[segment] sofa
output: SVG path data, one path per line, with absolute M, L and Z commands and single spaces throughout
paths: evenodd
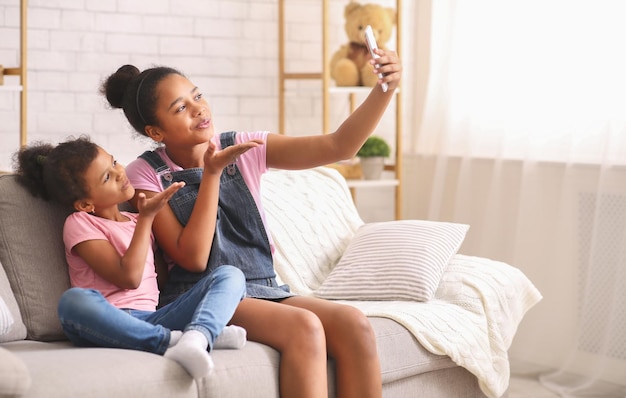
M 0 175 L 0 368 L 0 397 L 279 397 L 279 353 L 267 346 L 250 341 L 241 349 L 212 351 L 216 370 L 209 376 L 195 381 L 175 362 L 151 353 L 120 349 L 75 347 L 64 338 L 55 308 L 60 295 L 70 286 L 61 235 L 66 211 L 40 199 L 31 197 L 12 174 Z M 354 271 L 342 266 L 365 297 L 338 296 L 341 302 L 356 306 L 366 313 L 375 331 L 381 366 L 384 397 L 459 398 L 506 397 L 509 378 L 507 350 L 525 313 L 542 298 L 524 274 L 513 266 L 493 260 L 461 255 L 458 241 L 442 259 L 445 263 L 429 283 L 435 289 L 425 297 L 414 299 L 401 296 L 368 296 L 367 280 L 361 285 Z M 262 198 L 275 247 L 275 263 L 279 279 L 297 293 L 331 297 L 341 292 L 341 278 L 335 278 L 332 286 L 324 286 L 340 263 L 361 229 L 366 225 L 358 215 L 345 180 L 335 169 L 322 167 L 303 171 L 269 171 L 263 178 Z M 399 290 L 402 280 L 392 280 L 373 287 L 382 294 Z M 333 361 L 328 359 L 329 397 L 335 397 Z M 395 227 L 401 220 L 375 224 Z M 384 254 L 391 258 L 402 246 Z M 409 286 L 409 294 L 424 287 Z M 369 270 L 358 275 L 367 278 Z

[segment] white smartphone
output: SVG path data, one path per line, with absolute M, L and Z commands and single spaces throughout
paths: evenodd
M 381 57 L 373 51 L 378 48 L 371 26 L 367 25 L 365 29 L 365 38 L 367 46 L 371 55 L 374 60 Z M 382 83 L 381 86 L 383 92 L 387 92 L 388 88 L 387 83 Z M 384 76 L 381 72 L 378 75 L 379 78 L 383 78 Z M 377 67 L 379 66 L 377 63 Z

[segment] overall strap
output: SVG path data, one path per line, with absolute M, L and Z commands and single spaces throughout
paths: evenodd
M 220 141 L 221 149 L 224 149 L 230 146 L 235 144 L 235 139 L 236 133 L 234 130 L 229 132 L 224 132 L 220 134 Z M 237 171 L 237 167 L 235 163 L 228 164 L 224 169 L 226 173 L 222 173 L 221 183 L 226 184 L 229 180 L 229 176 L 234 176 Z
M 168 166 L 167 166 L 163 160 L 156 152 L 152 151 L 145 151 L 142 155 L 138 156 L 148 162 L 152 168 L 156 171 L 157 174 L 169 170 Z
M 220 140 L 221 148 L 223 149 L 235 144 L 235 141 L 236 131 L 230 131 L 228 132 L 224 132 L 220 134 Z

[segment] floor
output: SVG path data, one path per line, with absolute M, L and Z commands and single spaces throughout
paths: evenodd
M 518 376 L 513 376 L 510 381 L 509 388 L 509 398 L 558 398 L 560 396 L 546 389 L 539 384 L 538 381 L 530 377 Z
M 547 389 L 540 384 L 537 379 L 539 374 L 547 372 L 548 369 L 511 359 L 511 377 L 509 385 L 509 398 L 559 398 L 559 395 Z
M 560 395 L 545 388 L 537 381 L 536 376 L 527 374 L 517 375 L 513 374 L 510 380 L 509 387 L 509 398 L 560 398 Z M 580 385 L 587 387 L 567 395 L 570 396 L 582 397 L 613 398 L 626 398 L 626 388 L 621 382 L 619 385 L 606 382 L 596 382 L 591 386 Z M 573 381 L 578 381 L 574 377 Z

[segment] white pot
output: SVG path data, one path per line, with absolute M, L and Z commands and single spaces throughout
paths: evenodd
M 384 157 L 361 157 L 360 160 L 361 167 L 363 174 L 364 179 L 369 180 L 373 180 L 380 179 L 382 172 L 384 169 Z

